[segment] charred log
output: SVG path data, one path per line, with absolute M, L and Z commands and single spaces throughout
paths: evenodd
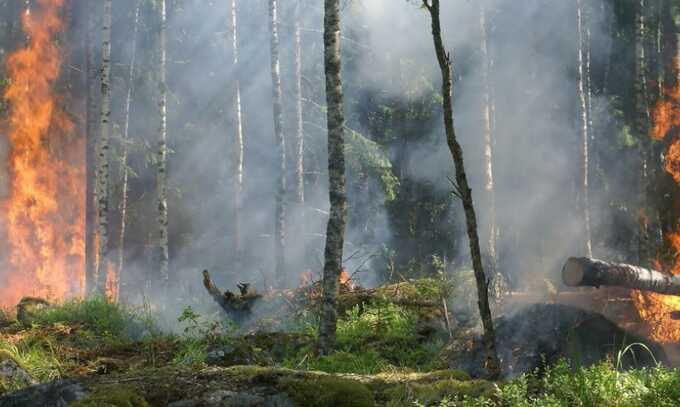
M 663 294 L 680 296 L 680 276 L 675 276 L 650 269 L 622 263 L 616 263 L 584 257 L 578 258 L 573 257 L 568 259 L 562 270 L 562 276 L 565 284 L 572 287 L 587 286 L 597 287 L 604 286 L 615 286 L 659 293 Z
M 237 322 L 240 322 L 251 316 L 253 305 L 263 297 L 254 290 L 250 289 L 250 285 L 246 283 L 239 283 L 237 286 L 239 290 L 238 294 L 228 290 L 222 292 L 213 282 L 208 271 L 204 269 L 203 274 L 203 283 L 205 288 L 218 305 L 230 316 Z

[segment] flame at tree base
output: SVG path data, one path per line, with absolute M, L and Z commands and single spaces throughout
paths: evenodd
M 59 106 L 62 101 L 54 88 L 60 73 L 61 59 L 56 40 L 64 28 L 60 16 L 64 0 L 39 0 L 37 9 L 23 15 L 22 26 L 28 40 L 26 45 L 9 56 L 6 62 L 9 84 L 4 95 L 10 106 L 8 125 L 10 189 L 8 198 L 2 204 L 2 222 L 6 239 L 1 249 L 5 256 L 4 266 L 0 271 L 0 307 L 14 306 L 23 296 L 37 296 L 55 301 L 82 295 L 84 286 L 84 184 L 84 140 L 74 135 L 74 127 L 68 116 Z

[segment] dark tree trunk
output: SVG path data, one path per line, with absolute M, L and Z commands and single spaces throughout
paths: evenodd
M 649 121 L 650 115 L 648 102 L 646 80 L 647 82 L 645 48 L 646 21 L 645 16 L 646 4 L 645 0 L 637 0 L 636 5 L 635 36 L 635 79 L 634 90 L 636 117 L 635 126 L 636 134 L 639 139 L 640 159 L 638 210 L 638 222 L 639 226 L 638 237 L 638 260 L 641 265 L 648 266 L 652 256 L 650 244 L 650 223 L 648 194 L 650 177 L 649 172 L 651 142 L 649 132 Z
M 442 38 L 440 20 L 440 0 L 423 0 L 424 5 L 431 15 L 434 46 L 442 77 L 442 89 L 445 131 L 448 145 L 455 167 L 455 194 L 461 199 L 465 214 L 467 230 L 473 267 L 477 288 L 478 304 L 484 330 L 483 338 L 486 354 L 486 368 L 490 376 L 498 376 L 501 371 L 496 349 L 494 328 L 488 298 L 488 282 L 484 272 L 477 228 L 477 223 L 472 194 L 465 170 L 462 148 L 458 142 L 455 133 L 452 100 L 453 95 L 452 66 L 450 55 L 446 52 Z
M 340 274 L 342 270 L 343 247 L 347 213 L 345 167 L 345 155 L 343 93 L 341 73 L 341 59 L 340 0 L 325 0 L 324 39 L 328 140 L 328 160 L 330 211 L 326 234 L 325 259 L 323 275 L 323 294 L 319 340 L 319 350 L 321 354 L 328 354 L 334 349 L 336 340 L 337 310 L 336 306 Z
M 567 260 L 562 270 L 562 276 L 565 284 L 572 287 L 587 286 L 597 287 L 604 286 L 616 286 L 671 295 L 680 295 L 680 276 L 675 276 L 654 270 L 632 265 L 620 263 L 614 263 L 585 257 L 577 258 L 572 257 Z

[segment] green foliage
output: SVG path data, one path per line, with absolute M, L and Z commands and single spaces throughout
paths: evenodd
M 173 363 L 177 364 L 190 365 L 202 364 L 206 361 L 208 351 L 210 344 L 221 343 L 226 343 L 230 341 L 230 335 L 235 328 L 232 323 L 208 319 L 194 311 L 192 307 L 190 306 L 184 308 L 181 314 L 177 319 L 180 324 L 184 325 L 183 330 L 183 334 L 179 342 L 178 350 L 173 359 Z
M 114 386 L 116 387 L 111 387 L 99 389 L 95 392 L 84 399 L 73 404 L 74 407 L 148 407 L 149 405 L 147 401 L 134 389 L 130 387 L 120 386 Z
M 310 379 L 303 379 L 285 378 L 281 380 L 280 387 L 295 401 L 296 405 L 303 407 L 324 407 L 328 406 L 347 407 L 371 407 L 375 405 L 373 394 L 367 386 L 357 381 L 336 377 L 327 376 Z
M 389 302 L 382 302 L 351 307 L 337 322 L 337 351 L 330 355 L 318 357 L 314 356 L 314 350 L 311 346 L 301 349 L 294 355 L 286 359 L 283 364 L 291 368 L 304 368 L 334 373 L 355 373 L 370 374 L 392 370 L 399 368 L 425 370 L 436 366 L 436 360 L 444 344 L 439 341 L 426 341 L 418 335 L 417 323 L 418 319 L 416 313 Z M 306 321 L 303 325 L 308 332 L 315 334 L 310 321 Z
M 205 363 L 208 351 L 208 344 L 206 340 L 199 338 L 194 338 L 188 337 L 180 340 L 178 349 L 173 358 L 173 363 L 184 365 L 196 365 Z
M 626 406 L 633 407 L 656 406 L 667 407 L 680 405 L 680 371 L 661 368 L 635 370 L 623 372 L 618 371 L 611 363 L 603 363 L 587 368 L 572 369 L 566 362 L 561 362 L 540 376 L 536 374 L 525 375 L 498 387 L 494 396 L 475 399 L 468 398 L 463 405 L 476 406 L 554 406 L 567 407 L 576 406 L 591 407 Z
M 110 302 L 104 297 L 93 297 L 83 300 L 76 299 L 68 301 L 61 305 L 43 310 L 37 314 L 35 320 L 40 325 L 59 324 L 84 324 L 95 336 L 110 338 L 114 340 L 133 340 L 140 339 L 150 325 L 145 317 L 122 305 Z
M 399 187 L 399 179 L 394 175 L 391 162 L 386 155 L 382 146 L 353 130 L 346 131 L 346 155 L 348 159 L 348 166 L 352 172 L 363 172 L 380 179 L 386 201 L 392 201 L 396 198 Z
M 62 364 L 58 357 L 56 345 L 52 338 L 47 337 L 34 340 L 23 340 L 16 345 L 0 339 L 0 360 L 8 359 L 12 359 L 38 381 L 44 382 L 57 379 L 61 377 Z

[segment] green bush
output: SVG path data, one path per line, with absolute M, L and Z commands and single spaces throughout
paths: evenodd
M 437 368 L 436 360 L 444 344 L 439 341 L 425 341 L 417 333 L 417 316 L 414 312 L 389 302 L 382 302 L 351 307 L 337 322 L 337 352 L 327 356 L 315 357 L 313 346 L 297 350 L 297 353 L 285 359 L 282 365 L 292 368 L 306 367 L 308 369 L 325 371 L 331 373 L 356 373 L 369 374 L 401 368 L 423 370 Z M 299 329 L 304 332 L 316 335 L 313 321 L 308 315 L 301 319 Z
M 82 300 L 80 299 L 71 300 L 57 306 L 46 309 L 38 313 L 35 318 L 35 322 L 40 325 L 45 325 L 61 323 L 66 324 L 83 324 L 96 335 L 110 338 L 135 340 L 140 339 L 145 331 L 150 329 L 152 325 L 149 320 L 133 310 L 122 305 L 111 302 L 104 297 L 97 296 Z
M 617 407 L 621 406 L 632 407 L 643 407 L 647 406 L 668 407 L 680 405 L 680 371 L 661 368 L 633 370 L 623 372 L 619 371 L 610 363 L 603 363 L 587 368 L 572 369 L 565 361 L 546 371 L 540 378 L 537 374 L 524 375 L 498 388 L 494 398 L 466 399 L 464 406 L 488 406 L 492 405 L 528 407 L 533 406 L 546 406 Z
M 49 338 L 45 338 L 39 341 L 24 341 L 15 345 L 0 339 L 0 360 L 8 359 L 12 359 L 30 374 L 32 377 L 41 382 L 45 382 L 57 379 L 61 377 L 61 369 L 62 365 L 57 355 L 56 347 Z
M 208 352 L 208 345 L 206 339 L 186 337 L 180 340 L 178 349 L 173 358 L 173 364 L 190 365 L 195 365 L 202 364 L 206 361 Z

